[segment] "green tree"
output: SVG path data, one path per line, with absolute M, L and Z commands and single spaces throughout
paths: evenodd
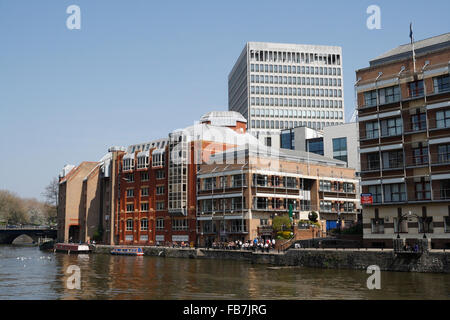
M 309 213 L 308 218 L 311 221 L 315 223 L 316 221 L 317 223 L 318 215 L 315 211 L 313 211 Z
M 287 230 L 290 230 L 291 228 L 291 221 L 289 217 L 287 216 L 277 216 L 273 218 L 272 224 L 273 230 L 276 232 Z

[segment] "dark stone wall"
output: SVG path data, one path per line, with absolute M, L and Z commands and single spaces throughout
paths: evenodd
M 450 252 L 426 252 L 422 254 L 418 254 L 404 253 L 396 254 L 391 250 L 363 249 L 359 250 L 349 249 L 342 250 L 328 249 L 291 249 L 284 253 L 254 253 L 250 251 L 218 250 L 197 249 L 189 248 L 182 249 L 176 248 L 150 247 L 144 247 L 144 254 L 151 256 L 182 258 L 223 259 L 228 259 L 248 262 L 258 264 L 266 264 L 280 266 L 299 266 L 315 268 L 342 269 L 357 269 L 364 270 L 371 265 L 377 265 L 384 271 L 417 272 L 450 273 Z M 94 253 L 110 253 L 112 247 L 97 245 L 93 250 Z

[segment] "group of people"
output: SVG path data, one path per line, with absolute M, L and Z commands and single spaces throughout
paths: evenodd
M 231 241 L 227 242 L 212 242 L 212 248 L 215 249 L 240 250 L 250 250 L 255 251 L 268 252 L 272 249 L 275 249 L 276 242 L 275 239 L 271 239 L 264 240 L 260 238 L 256 238 L 253 240 L 248 240 L 243 242 L 240 240 Z
M 403 251 L 415 252 L 419 252 L 419 248 L 418 244 L 416 244 L 413 246 L 411 246 L 407 244 L 406 243 L 403 247 Z

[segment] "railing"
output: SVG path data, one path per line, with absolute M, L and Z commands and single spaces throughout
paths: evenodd
M 450 189 L 441 189 L 437 190 L 434 190 L 433 193 L 433 199 L 436 200 L 449 200 L 450 198 Z
M 446 129 L 450 128 L 450 119 L 448 118 L 441 118 L 437 119 L 436 117 L 430 117 L 429 120 L 429 129 L 434 130 L 442 129 Z
M 442 93 L 449 92 L 450 90 L 450 84 L 441 84 L 437 86 L 433 89 L 435 89 L 434 93 Z
M 56 228 L 57 227 L 49 226 L 25 226 L 7 225 L 0 225 L 0 230 L 55 230 Z
M 424 96 L 424 88 L 415 88 L 413 89 L 409 89 L 409 98 L 413 98 L 420 97 Z
M 420 131 L 428 129 L 427 128 L 427 121 L 425 120 L 415 122 L 407 121 L 404 122 L 404 132 L 407 133 Z

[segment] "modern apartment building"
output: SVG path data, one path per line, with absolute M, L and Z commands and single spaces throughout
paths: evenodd
M 370 66 L 356 71 L 362 188 L 364 192 L 372 195 L 373 203 L 364 205 L 363 212 L 364 239 L 369 246 L 392 246 L 392 239 L 399 237 L 411 242 L 415 239 L 425 237 L 431 240 L 431 246 L 435 248 L 450 248 L 450 88 L 449 79 L 450 57 L 450 33 L 441 35 L 416 42 L 414 54 L 412 44 L 401 45 L 370 61 Z
M 303 125 L 315 129 L 321 129 L 326 126 L 339 124 L 344 122 L 344 102 L 342 52 L 341 47 L 333 46 L 286 44 L 262 42 L 248 42 L 244 48 L 228 77 L 228 97 L 229 109 L 240 113 L 247 119 L 248 130 L 269 146 L 278 147 L 280 130 Z
M 200 245 L 209 244 L 214 241 L 249 240 L 259 237 L 272 238 L 272 219 L 278 215 L 288 215 L 289 208 L 292 208 L 294 223 L 301 219 L 308 220 L 308 214 L 312 211 L 319 213 L 319 219 L 330 229 L 336 228 L 339 224 L 350 227 L 357 219 L 356 205 L 357 201 L 355 170 L 347 168 L 345 162 L 331 159 L 319 155 L 283 150 L 275 155 L 256 149 L 251 144 L 241 148 L 236 148 L 211 156 L 211 163 L 201 165 L 197 177 L 197 215 Z M 220 160 L 224 158 L 233 159 L 232 163 L 224 163 Z

